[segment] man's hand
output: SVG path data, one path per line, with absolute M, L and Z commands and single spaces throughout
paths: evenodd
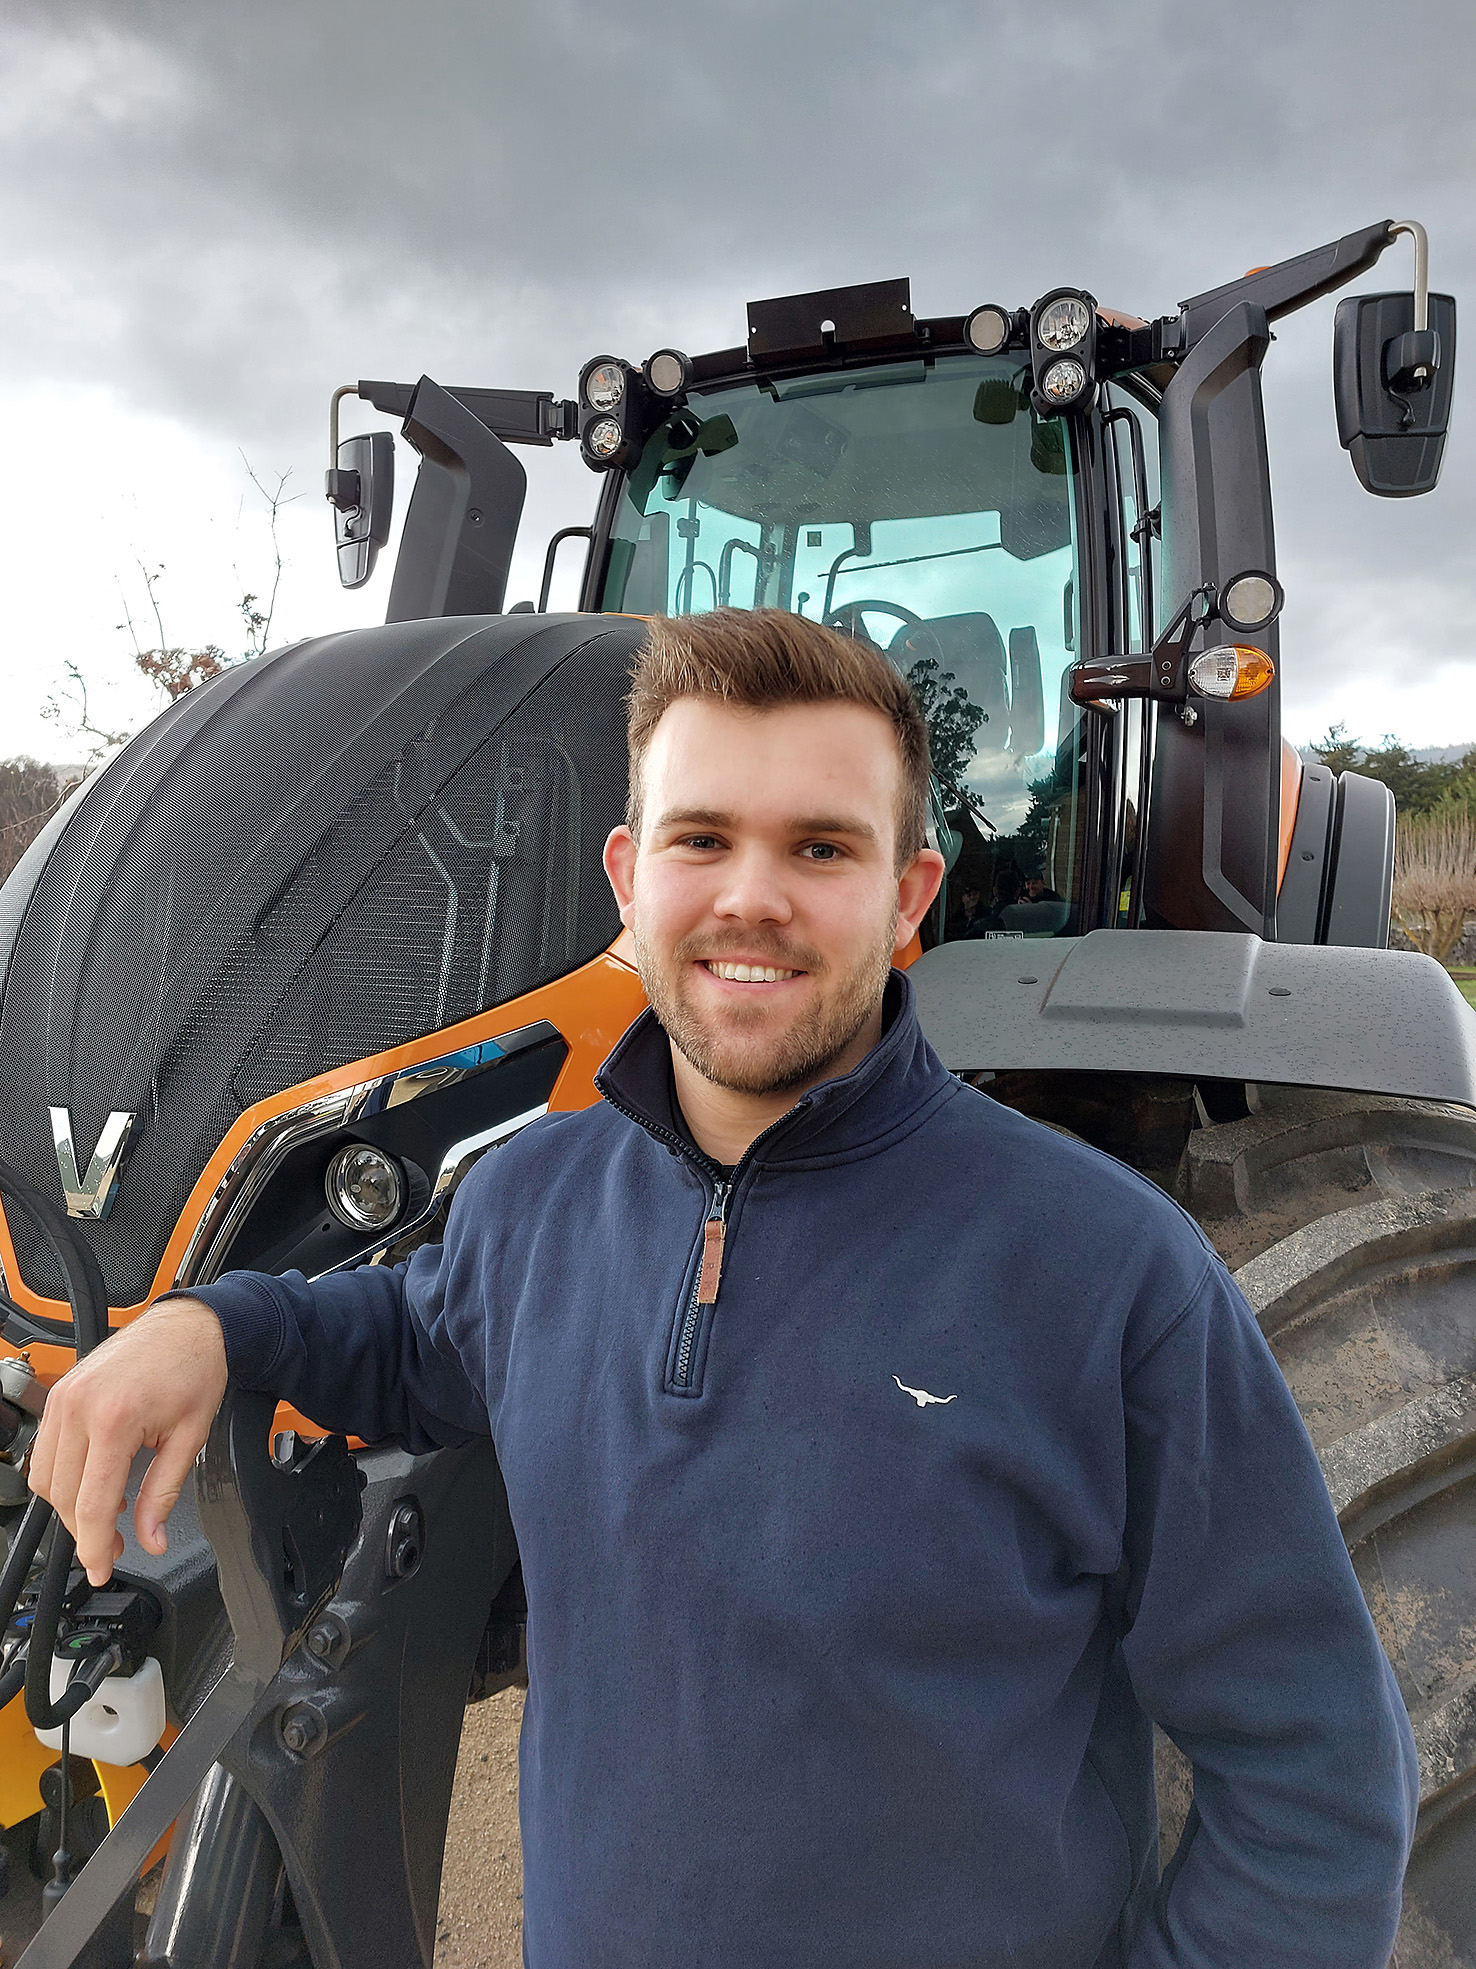
M 136 1502 L 134 1521 L 140 1545 L 159 1556 L 168 1548 L 164 1525 L 209 1430 L 228 1383 L 225 1349 L 219 1320 L 203 1302 L 179 1297 L 150 1310 L 70 1370 L 51 1390 L 30 1460 L 30 1489 L 51 1503 L 75 1538 L 78 1558 L 93 1586 L 105 1584 L 124 1548 L 117 1522 L 126 1505 L 126 1484 L 131 1463 L 141 1447 L 155 1450 Z

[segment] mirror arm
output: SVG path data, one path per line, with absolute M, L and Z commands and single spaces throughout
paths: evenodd
M 1100 710 L 1124 698 L 1147 698 L 1159 701 L 1181 703 L 1188 697 L 1187 652 L 1196 631 L 1219 615 L 1214 584 L 1207 584 L 1194 591 L 1155 642 L 1147 656 L 1083 660 L 1070 671 L 1070 695 L 1073 703 Z

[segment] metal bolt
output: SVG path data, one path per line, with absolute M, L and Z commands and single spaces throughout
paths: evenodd
M 299 1756 L 311 1756 L 321 1749 L 326 1738 L 326 1725 L 320 1713 L 308 1703 L 295 1703 L 284 1711 L 279 1722 L 279 1733 L 284 1744 L 288 1750 Z

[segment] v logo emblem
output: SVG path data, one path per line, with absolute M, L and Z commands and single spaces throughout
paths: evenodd
M 84 1180 L 79 1177 L 69 1109 L 62 1107 L 49 1108 L 56 1156 L 68 1215 L 99 1220 L 106 1218 L 116 1195 L 120 1167 L 134 1119 L 132 1112 L 114 1111 L 107 1117 Z

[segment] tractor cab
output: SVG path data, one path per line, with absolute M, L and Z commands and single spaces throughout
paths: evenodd
M 749 346 L 696 358 L 664 349 L 639 366 L 606 356 L 585 363 L 575 401 L 529 396 L 509 415 L 510 395 L 361 382 L 356 394 L 400 413 L 423 458 L 390 599 L 391 620 L 486 606 L 505 572 L 483 562 L 481 594 L 420 536 L 422 519 L 445 532 L 446 491 L 459 492 L 483 553 L 490 514 L 477 495 L 475 455 L 457 486 L 443 485 L 436 444 L 485 454 L 489 421 L 512 443 L 574 438 L 604 483 L 592 526 L 562 529 L 549 544 L 538 611 L 546 610 L 557 555 L 572 536 L 587 545 L 580 606 L 593 613 L 680 615 L 720 607 L 787 609 L 878 645 L 914 686 L 928 720 L 938 795 L 935 823 L 951 877 L 924 938 L 1075 935 L 1131 913 L 1135 833 L 1148 715 L 1138 706 L 1114 726 L 1072 701 L 1069 679 L 1083 647 L 1144 654 L 1153 629 L 1157 483 L 1156 388 L 1140 376 L 1101 382 L 1068 356 L 1077 399 L 1064 416 L 1039 386 L 1026 312 L 983 307 L 967 318 L 917 322 L 903 281 L 751 305 Z M 355 502 L 339 515 L 340 537 L 389 532 L 385 513 L 371 520 L 371 437 L 338 444 L 329 497 Z M 1093 345 L 1128 332 L 1098 320 L 1088 296 L 1049 297 Z M 345 565 L 354 586 L 373 558 L 349 540 Z

